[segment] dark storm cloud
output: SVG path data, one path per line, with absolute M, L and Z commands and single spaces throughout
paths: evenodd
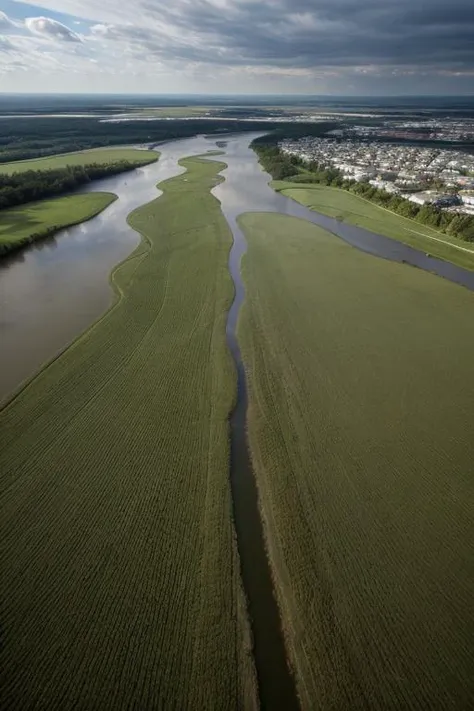
M 140 5 L 147 14 L 183 31 L 183 37 L 196 36 L 196 41 L 169 39 L 158 46 L 153 30 L 143 30 L 147 36 L 142 38 L 148 51 L 152 49 L 180 59 L 231 64 L 274 64 L 280 66 L 316 68 L 321 66 L 404 65 L 427 67 L 472 69 L 474 65 L 474 0 L 453 0 L 448 3 L 435 0 L 398 0 L 387 4 L 382 0 L 329 0 L 325 3 L 312 0 L 282 0 L 275 2 L 237 2 L 217 5 L 201 0 L 190 2 L 175 2 L 167 8 L 149 0 Z
M 111 31 L 103 33 L 103 42 L 125 42 L 135 56 L 151 54 L 167 61 L 202 62 L 227 66 L 249 66 L 270 65 L 274 67 L 312 69 L 328 67 L 417 67 L 421 69 L 454 69 L 469 71 L 474 69 L 474 0 L 169 0 L 134 0 L 130 3 L 118 3 L 114 0 L 36 0 L 40 6 L 82 17 L 90 23 L 97 22 Z
M 0 70 L 15 59 L 22 59 L 34 70 L 41 64 L 52 76 L 66 65 L 78 76 L 81 89 L 92 68 L 97 76 L 106 71 L 111 75 L 133 77 L 134 87 L 154 91 L 159 86 L 167 90 L 207 91 L 211 85 L 218 91 L 237 91 L 258 90 L 342 93 L 474 93 L 474 0 L 244 0 L 133 0 L 121 3 L 116 0 L 27 0 L 20 17 L 10 18 L 0 12 L 1 51 Z M 31 2 L 44 11 L 45 17 L 23 19 L 31 9 Z M 80 33 L 71 29 L 80 26 Z

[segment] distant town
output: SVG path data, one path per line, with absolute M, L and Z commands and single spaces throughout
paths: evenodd
M 420 205 L 430 204 L 439 208 L 474 215 L 474 155 L 461 151 L 446 150 L 437 148 L 390 144 L 379 141 L 364 141 L 352 139 L 304 137 L 297 139 L 286 139 L 280 142 L 279 146 L 284 153 L 297 156 L 307 163 L 317 163 L 322 166 L 336 168 L 341 172 L 346 180 L 366 181 L 375 187 L 400 196 Z
M 440 141 L 456 143 L 474 141 L 474 120 L 464 118 L 460 119 L 433 118 L 422 120 L 407 118 L 399 121 L 389 120 L 384 120 L 378 125 L 355 125 L 344 128 L 344 135 L 362 137 L 410 140 Z

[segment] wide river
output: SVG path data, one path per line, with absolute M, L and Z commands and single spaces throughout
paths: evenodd
M 155 184 L 183 171 L 177 162 L 183 157 L 200 154 L 216 149 L 216 138 L 199 136 L 161 145 L 158 163 L 118 176 L 95 182 L 86 190 L 115 192 L 119 199 L 97 217 L 81 225 L 61 231 L 51 238 L 30 246 L 22 251 L 0 261 L 0 401 L 6 398 L 39 369 L 41 365 L 56 355 L 110 306 L 114 297 L 108 280 L 111 269 L 131 252 L 139 242 L 139 236 L 127 225 L 126 218 L 130 211 L 158 196 Z M 249 144 L 254 135 L 240 134 L 226 138 L 224 161 L 228 163 L 224 182 L 215 190 L 233 230 L 236 244 L 232 254 L 231 267 L 236 268 L 246 244 L 235 223 L 235 217 L 242 212 L 255 210 L 276 211 L 304 218 L 325 227 L 356 246 L 372 253 L 399 261 L 404 261 L 440 274 L 474 290 L 474 274 L 426 255 L 400 243 L 318 214 L 273 191 L 268 185 L 269 176 L 262 171 Z
M 238 399 L 230 420 L 231 448 L 230 468 L 233 508 L 242 575 L 251 621 L 261 709 L 285 708 L 289 711 L 299 709 L 294 682 L 289 671 L 259 510 L 258 494 L 247 443 L 247 391 L 245 374 L 236 333 L 237 319 L 245 295 L 239 265 L 247 245 L 235 219 L 244 211 L 265 211 L 278 212 L 306 219 L 325 228 L 357 247 L 380 257 L 416 265 L 474 290 L 474 274 L 426 255 L 400 243 L 318 214 L 273 191 L 268 185 L 269 177 L 260 167 L 249 145 L 254 135 L 240 134 L 221 138 L 201 136 L 161 145 L 159 162 L 123 175 L 95 182 L 85 190 L 115 192 L 119 199 L 100 215 L 83 225 L 61 231 L 53 238 L 29 247 L 0 263 L 0 400 L 6 399 L 45 363 L 63 350 L 110 306 L 114 297 L 109 281 L 110 270 L 138 245 L 139 235 L 128 226 L 126 219 L 131 210 L 157 197 L 156 183 L 183 172 L 177 162 L 183 157 L 202 154 L 220 148 L 226 153 L 222 158 L 228 166 L 223 172 L 225 181 L 212 190 L 220 202 L 235 239 L 229 257 L 229 270 L 235 286 L 235 297 L 227 319 L 227 341 L 237 368 Z
M 216 145 L 200 136 L 189 140 L 171 142 L 160 147 L 161 157 L 157 163 L 123 174 L 92 183 L 84 191 L 108 191 L 118 195 L 118 199 L 102 213 L 88 222 L 60 231 L 53 237 L 30 246 L 0 261 L 0 401 L 8 397 L 24 380 L 29 378 L 46 362 L 55 356 L 102 314 L 112 303 L 114 295 L 108 279 L 113 267 L 127 256 L 139 244 L 140 236 L 127 225 L 126 216 L 135 208 L 150 201 L 159 195 L 155 184 L 184 171 L 178 164 L 179 159 L 188 155 L 205 152 Z
M 199 136 L 161 145 L 159 162 L 132 172 L 92 183 L 86 190 L 115 192 L 119 199 L 97 217 L 81 225 L 61 231 L 54 237 L 30 246 L 22 251 L 0 261 L 0 401 L 5 399 L 38 370 L 42 364 L 55 356 L 109 307 L 114 297 L 109 281 L 110 270 L 138 245 L 139 237 L 127 224 L 126 217 L 134 208 L 157 197 L 156 183 L 183 172 L 177 162 L 182 158 L 216 149 L 219 138 Z M 262 171 L 249 144 L 254 136 L 248 133 L 226 137 L 225 160 L 229 167 L 224 173 L 226 180 L 215 190 L 233 230 L 236 243 L 232 255 L 231 267 L 236 268 L 246 244 L 235 223 L 235 217 L 242 212 L 255 210 L 276 211 L 303 218 L 323 226 L 352 244 L 371 253 L 398 261 L 404 261 L 436 273 L 474 290 L 474 274 L 426 255 L 400 243 L 318 214 L 273 191 L 268 185 L 269 176 Z

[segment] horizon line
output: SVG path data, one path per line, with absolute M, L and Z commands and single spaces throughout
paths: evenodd
M 152 92 L 85 92 L 81 91 L 75 92 L 12 91 L 4 92 L 0 90 L 0 97 L 11 96 L 117 96 L 152 97 L 214 97 L 218 98 L 223 97 L 234 97 L 238 96 L 253 97 L 285 97 L 330 98 L 368 98 L 372 99 L 383 98 L 408 98 L 412 99 L 421 98 L 463 98 L 474 99 L 474 93 L 470 94 L 353 94 L 328 94 L 306 93 L 273 93 L 253 92 L 249 93 L 241 92 L 232 93 L 174 92 L 160 92 L 156 93 Z

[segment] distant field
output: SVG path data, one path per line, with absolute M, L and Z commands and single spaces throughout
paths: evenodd
M 329 216 L 364 228 L 373 232 L 399 240 L 415 248 L 474 271 L 474 244 L 451 237 L 408 218 L 407 219 L 351 193 L 340 189 L 312 184 L 297 184 L 286 181 L 273 181 L 271 184 L 276 190 L 310 208 Z
M 473 695 L 474 575 L 472 566 L 474 423 L 474 294 L 426 272 L 366 255 L 306 221 L 275 214 L 246 214 L 239 219 L 250 244 L 243 268 L 247 294 L 238 330 L 249 380 L 249 435 L 277 590 L 303 710 L 366 709 L 386 711 L 471 708 Z
M 108 164 L 120 161 L 127 161 L 141 165 L 157 161 L 158 154 L 152 151 L 124 148 L 101 148 L 69 153 L 59 154 L 43 158 L 0 164 L 0 173 L 9 174 L 23 172 L 30 170 L 50 170 L 58 168 L 63 168 L 69 165 L 86 165 L 94 163 L 101 164 Z
M 232 237 L 217 200 L 209 192 L 224 164 L 189 159 L 182 162 L 189 172 L 161 184 L 164 195 L 132 213 L 129 223 L 145 237 L 139 248 L 112 274 L 120 298 L 114 308 L 51 365 L 40 373 L 0 414 L 0 615 L 2 631 L 0 674 L 0 706 L 3 710 L 34 709 L 62 710 L 189 709 L 256 709 L 253 663 L 231 515 L 229 468 L 228 417 L 235 393 L 234 372 L 225 339 L 225 322 L 233 291 L 227 263 Z
M 195 117 L 203 116 L 209 113 L 215 114 L 216 108 L 193 106 L 170 106 L 168 107 L 155 107 L 139 108 L 133 109 L 133 113 L 145 117 L 154 117 L 154 116 L 162 118 L 170 117 L 175 118 L 181 118 L 190 116 Z
M 94 193 L 82 194 L 31 203 L 15 208 L 0 210 L 0 255 L 17 249 L 21 246 L 53 234 L 62 228 L 80 223 L 93 217 L 103 210 L 117 198 L 113 193 L 98 192 Z

